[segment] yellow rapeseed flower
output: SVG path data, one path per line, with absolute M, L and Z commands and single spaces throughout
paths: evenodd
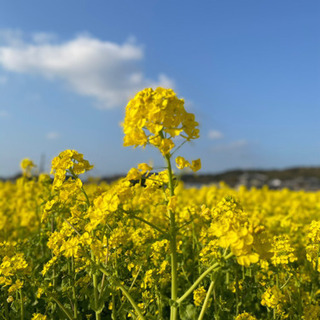
M 171 89 L 165 89 L 160 87 L 156 89 L 148 88 L 138 92 L 134 98 L 130 100 L 126 108 L 126 113 L 123 125 L 124 133 L 124 146 L 145 146 L 149 144 L 153 145 L 159 149 L 164 156 L 168 154 L 175 146 L 173 140 L 176 136 L 180 136 L 188 141 L 199 137 L 199 132 L 198 125 L 193 114 L 186 112 L 184 105 L 184 100 L 177 97 L 175 92 Z

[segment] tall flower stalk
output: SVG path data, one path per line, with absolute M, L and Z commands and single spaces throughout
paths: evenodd
M 165 189 L 165 195 L 167 199 L 167 210 L 170 228 L 169 235 L 171 258 L 171 308 L 170 319 L 173 320 L 177 319 L 178 311 L 177 298 L 178 300 L 178 270 L 177 247 L 177 237 L 178 227 L 176 221 L 174 206 L 175 200 L 173 172 L 171 162 L 174 151 L 187 141 L 199 138 L 198 122 L 196 122 L 193 114 L 186 111 L 184 107 L 184 100 L 178 98 L 172 89 L 157 88 L 156 90 L 149 88 L 141 91 L 129 102 L 126 108 L 126 114 L 123 126 L 125 135 L 124 140 L 124 146 L 141 146 L 152 145 L 160 151 L 166 162 L 167 176 L 167 189 Z M 197 171 L 201 166 L 200 159 L 193 161 L 191 164 L 180 156 L 176 161 L 179 169 L 190 166 L 192 170 Z M 182 138 L 183 142 L 177 147 L 174 141 L 176 137 Z
M 176 303 L 178 290 L 177 265 L 177 243 L 176 239 L 177 235 L 177 230 L 175 218 L 175 214 L 172 209 L 168 208 L 168 214 L 170 218 L 170 238 L 171 260 L 171 300 Z M 171 199 L 174 195 L 174 191 L 173 178 L 170 156 L 166 155 L 167 166 L 169 182 L 169 192 Z M 177 307 L 175 303 L 173 303 L 171 307 L 171 320 L 177 319 Z

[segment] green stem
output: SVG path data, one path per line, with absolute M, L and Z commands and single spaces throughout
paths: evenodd
M 117 282 L 116 280 L 115 285 L 120 288 L 122 292 L 126 297 L 128 299 L 132 306 L 133 307 L 140 318 L 139 320 L 146 320 L 144 316 L 142 314 L 139 307 L 137 305 L 134 300 L 130 294 L 125 288 L 118 280 Z M 102 267 L 100 265 L 99 269 L 104 275 L 105 273 L 107 277 L 108 275 L 108 274 L 106 270 Z
M 98 288 L 98 279 L 97 274 L 93 274 L 92 278 L 93 278 L 94 296 L 95 310 L 99 309 L 98 308 L 99 297 Z M 101 313 L 97 311 L 95 311 L 96 320 L 101 320 Z M 93 259 L 95 258 L 93 257 L 92 257 Z
M 69 320 L 75 320 L 72 316 L 71 314 L 63 305 L 54 295 L 49 292 L 46 291 L 46 294 L 54 300 L 58 305 L 64 313 L 65 313 Z
M 63 218 L 64 221 L 75 231 L 78 236 L 82 236 L 81 235 L 76 229 L 67 219 Z
M 86 199 L 86 201 L 89 208 L 90 205 L 90 201 L 86 192 L 83 186 L 82 185 L 81 190 L 83 193 Z
M 209 273 L 213 271 L 217 271 L 217 269 L 220 269 L 220 264 L 218 263 L 216 263 L 210 267 L 199 276 L 198 278 L 188 290 L 178 299 L 177 300 L 176 302 L 179 304 L 185 300 L 194 290 L 199 284 Z
M 77 319 L 78 317 L 78 307 L 76 294 L 75 285 L 75 279 L 76 273 L 74 271 L 74 259 L 72 256 L 71 261 L 71 272 L 70 277 L 72 277 L 72 297 L 74 306 L 73 312 L 74 310 L 74 318 Z
M 94 296 L 95 312 L 95 316 L 96 320 L 101 320 L 101 310 L 100 312 L 96 311 L 98 308 L 99 299 L 98 284 L 98 277 L 96 273 L 96 271 L 92 276 L 93 285 L 94 291 Z M 93 251 L 91 249 L 91 259 L 94 264 L 96 264 L 96 259 L 95 259 Z M 94 232 L 92 232 L 92 238 L 94 238 Z
M 140 266 L 138 272 L 130 286 L 128 290 L 128 292 L 130 292 L 134 285 L 140 273 L 142 266 L 141 264 Z M 119 314 L 121 310 L 124 305 L 125 301 L 123 301 L 118 310 L 118 312 Z M 105 277 L 105 274 L 104 275 Z
M 117 285 L 121 290 L 126 297 L 129 301 L 135 310 L 139 317 L 139 320 L 146 320 L 144 316 L 142 314 L 139 308 L 135 302 L 132 297 L 129 293 L 125 288 L 124 286 L 123 286 L 119 283 L 117 283 Z
M 166 155 L 165 158 L 167 163 L 167 167 L 169 180 L 169 184 L 170 196 L 173 196 L 174 194 L 173 177 L 172 168 L 171 166 L 170 155 Z
M 52 274 L 52 285 L 54 290 L 56 290 L 57 281 L 56 276 L 56 266 L 54 263 Z M 51 232 L 52 234 L 55 230 L 55 220 L 54 215 L 52 215 L 51 220 Z M 52 254 L 52 259 L 54 256 L 52 252 Z
M 201 310 L 198 320 L 202 320 L 206 311 L 208 305 L 209 299 L 214 287 L 214 281 L 211 281 L 209 288 L 207 292 L 206 297 Z
M 98 306 L 98 281 L 97 276 L 95 273 L 93 276 L 94 295 L 95 307 L 97 310 Z M 101 313 L 96 311 L 95 310 L 96 320 L 101 320 Z
M 167 233 L 160 228 L 155 225 L 152 223 L 140 217 L 133 214 L 131 214 L 130 217 L 131 217 L 140 221 L 141 221 L 150 226 L 162 234 L 166 235 Z
M 170 238 L 171 260 L 171 299 L 173 303 L 171 307 L 171 312 L 170 314 L 171 320 L 176 320 L 177 318 L 178 310 L 176 302 L 177 298 L 178 287 L 177 268 L 177 230 L 175 218 L 175 214 L 172 210 L 168 208 L 168 212 L 170 219 Z M 170 197 L 174 196 L 173 176 L 170 158 L 170 155 L 166 155 L 165 157 L 167 164 L 167 168 L 169 181 L 169 185 Z
M 112 296 L 112 314 L 111 316 L 112 320 L 116 320 L 116 311 L 115 307 L 116 309 L 115 300 L 115 294 L 113 291 Z
M 235 291 L 236 297 L 236 316 L 238 316 L 239 312 L 239 295 L 240 297 L 239 288 L 239 283 L 238 270 L 236 270 L 235 275 L 235 283 L 236 281 L 235 285 L 236 293 Z
M 24 320 L 24 307 L 23 296 L 22 289 L 19 290 L 20 296 L 21 312 L 21 320 Z
M 86 199 L 86 202 L 89 208 L 90 205 L 90 201 L 88 196 L 83 186 L 81 186 L 81 190 L 84 195 Z M 79 178 L 78 177 L 74 172 L 72 168 L 69 169 L 69 170 L 72 176 L 75 180 Z
M 103 274 L 101 284 L 101 289 L 99 295 L 99 300 L 100 300 L 103 293 L 105 289 L 105 282 L 106 276 L 107 275 Z M 107 237 L 107 253 L 105 261 L 105 265 L 109 264 L 108 263 L 109 253 L 109 240 Z M 104 232 L 103 233 L 104 235 Z
M 8 295 L 8 293 L 6 289 L 5 292 L 6 293 L 4 297 L 3 298 L 5 309 L 5 313 L 6 319 L 9 319 L 9 312 L 8 303 L 6 298 Z
M 216 292 L 215 288 L 213 288 L 213 292 L 214 306 L 214 311 L 213 316 L 214 314 L 214 319 L 217 320 L 219 319 L 218 309 L 218 305 L 217 301 Z

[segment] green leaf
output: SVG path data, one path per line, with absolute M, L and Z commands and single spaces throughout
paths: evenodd
M 197 318 L 197 309 L 193 304 L 189 304 L 187 305 L 181 305 L 179 309 L 179 312 L 181 320 L 196 320 Z
M 106 299 L 102 299 L 105 297 L 100 297 L 102 298 L 98 300 L 97 306 L 96 306 L 93 292 L 90 296 L 89 294 L 89 305 L 90 309 L 98 313 L 101 313 L 105 306 Z

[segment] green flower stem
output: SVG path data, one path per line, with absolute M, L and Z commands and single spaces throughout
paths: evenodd
M 90 201 L 86 192 L 83 186 L 82 185 L 81 190 L 83 193 L 86 199 L 86 202 L 89 208 L 90 205 Z
M 214 287 L 213 289 L 213 296 L 214 308 L 213 317 L 215 320 L 219 320 L 220 319 L 218 309 L 219 309 L 217 301 L 216 291 Z
M 98 288 L 98 279 L 97 274 L 93 274 L 92 277 L 94 290 L 94 294 L 95 308 L 97 308 L 98 304 L 99 297 Z M 83 186 L 81 186 L 81 190 L 84 195 L 86 199 L 87 206 L 89 207 L 91 204 L 88 196 Z M 95 311 L 96 319 L 97 320 L 101 320 L 101 312 L 99 312 Z M 79 177 L 73 172 L 72 168 L 69 168 L 70 172 L 74 179 L 76 179 Z M 95 261 L 93 253 L 91 251 L 91 258 Z
M 112 314 L 111 316 L 112 320 L 116 320 L 117 316 L 116 318 L 116 312 L 115 307 L 116 309 L 115 298 L 115 294 L 113 291 L 112 296 Z
M 140 317 L 139 320 L 146 320 L 144 316 L 142 314 L 139 307 L 138 307 L 136 303 L 126 288 L 118 281 L 117 282 L 116 280 L 115 285 L 120 288 L 122 292 L 126 297 L 128 299 L 132 306 L 135 310 L 139 317 Z M 108 274 L 106 270 L 102 267 L 100 265 L 99 269 L 104 275 L 105 273 L 107 277 L 108 275 Z
M 142 266 L 140 265 L 139 269 L 135 277 L 128 290 L 128 292 L 130 292 L 134 285 L 140 273 Z M 118 312 L 119 314 L 122 309 L 124 305 L 125 301 L 123 301 L 118 310 Z M 105 274 L 104 275 L 105 277 Z
M 83 186 L 81 186 L 81 190 L 84 195 L 86 199 L 86 202 L 89 208 L 90 205 L 90 201 L 88 196 Z M 69 171 L 74 179 L 77 180 L 75 179 L 79 179 L 78 175 L 75 174 L 72 168 L 69 168 Z
M 98 302 L 98 278 L 96 274 L 93 274 L 93 278 L 94 294 L 95 307 L 97 310 Z M 101 313 L 96 311 L 95 310 L 96 320 L 101 320 Z
M 140 217 L 133 214 L 130 214 L 130 218 L 131 217 L 145 223 L 146 224 L 150 226 L 159 232 L 164 235 L 168 234 L 160 228 L 158 227 L 152 223 Z
M 318 282 L 318 272 L 317 274 L 318 266 L 318 259 L 320 256 L 320 245 L 318 245 L 317 259 L 316 257 L 315 261 L 315 265 L 314 269 L 312 273 L 311 291 L 311 292 L 310 296 L 312 300 L 316 297 L 315 296 L 316 290 L 315 290 L 317 282 Z
M 71 272 L 70 276 L 72 277 L 72 294 L 73 304 L 74 318 L 77 319 L 78 319 L 78 306 L 76 294 L 75 285 L 75 279 L 76 275 L 74 267 L 74 259 L 75 258 L 71 257 Z
M 209 273 L 213 271 L 216 271 L 221 268 L 219 263 L 216 263 L 210 267 L 199 276 L 198 278 L 192 285 L 176 302 L 179 304 L 185 300 L 194 290 L 199 284 Z
M 24 307 L 23 296 L 22 289 L 19 289 L 20 296 L 21 312 L 21 320 L 24 320 Z
M 216 272 L 219 268 L 220 270 L 220 265 L 219 263 L 215 263 L 200 275 L 196 281 L 193 284 L 176 302 L 179 304 L 187 298 L 199 284 L 209 273 L 213 271 Z M 228 255 L 224 256 L 225 261 L 226 260 L 233 256 L 233 254 L 231 251 Z
M 52 279 L 53 289 L 56 290 L 57 281 L 56 276 L 56 265 L 54 265 L 53 268 L 52 275 Z M 52 215 L 51 220 L 51 232 L 52 234 L 55 230 L 55 219 L 54 215 Z M 52 259 L 54 256 L 52 252 L 52 254 Z
M 96 273 L 95 272 L 92 276 L 93 285 L 94 289 L 94 297 L 95 309 L 97 310 L 98 305 L 99 301 L 98 283 L 98 277 Z M 101 320 L 101 312 L 99 312 L 95 311 L 96 320 Z M 93 252 L 91 252 L 91 258 L 96 264 L 95 258 Z
M 121 290 L 126 297 L 129 301 L 135 310 L 139 317 L 139 320 L 146 320 L 144 316 L 142 314 L 139 308 L 129 293 L 125 288 L 124 286 L 123 286 L 119 283 L 117 283 L 117 285 Z
M 99 300 L 100 300 L 103 293 L 105 289 L 105 282 L 106 276 L 107 275 L 103 274 L 101 282 L 101 289 L 99 295 Z M 105 262 L 106 266 L 108 264 L 109 254 L 109 240 L 107 237 L 107 249 L 108 251 L 106 255 Z M 103 232 L 104 235 L 105 231 L 105 229 Z
M 8 303 L 6 298 L 8 295 L 7 289 L 5 292 L 7 294 L 5 295 L 3 300 L 4 300 L 5 312 L 5 316 L 6 318 L 4 319 L 9 319 L 9 312 Z
M 70 320 L 75 320 L 72 316 L 71 314 L 63 305 L 54 295 L 47 291 L 45 293 L 57 303 L 60 308 L 65 314 L 68 318 Z
M 171 307 L 170 320 L 177 320 L 177 313 L 178 309 L 176 304 L 178 288 L 177 267 L 177 243 L 176 239 L 177 235 L 177 228 L 175 218 L 175 214 L 172 210 L 168 208 L 168 213 L 170 217 L 170 238 L 171 260 L 171 300 L 174 302 Z M 166 155 L 165 157 L 167 164 L 168 175 L 169 181 L 169 186 L 170 196 L 174 196 L 173 176 L 170 158 L 170 155 Z
M 105 274 L 103 274 L 101 282 L 101 291 L 100 289 L 99 297 L 98 297 L 100 301 L 100 299 L 102 294 L 105 288 L 104 289 L 105 283 L 105 278 L 106 278 Z
M 235 285 L 236 293 L 235 291 L 236 297 L 236 316 L 238 316 L 239 312 L 240 301 L 240 297 L 239 282 L 238 272 L 236 269 L 235 276 L 235 283 L 236 281 Z
M 170 196 L 173 196 L 174 194 L 173 177 L 172 167 L 171 164 L 170 155 L 166 155 L 165 158 L 167 163 L 167 167 L 169 180 L 169 184 Z
M 206 311 L 208 305 L 209 299 L 214 287 L 214 281 L 211 281 L 209 288 L 206 295 L 205 300 L 202 307 L 198 320 L 202 320 Z
M 78 236 L 82 236 L 81 235 L 76 229 L 67 219 L 63 218 L 64 221 L 76 232 Z

